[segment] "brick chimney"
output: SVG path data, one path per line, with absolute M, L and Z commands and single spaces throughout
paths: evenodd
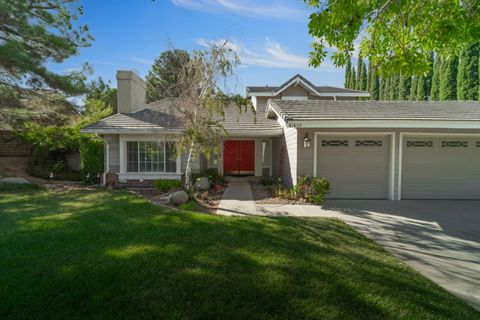
M 146 86 L 145 81 L 141 78 L 133 71 L 127 71 L 119 70 L 116 75 L 117 83 L 117 95 L 118 113 L 132 113 L 141 109 L 145 108 Z

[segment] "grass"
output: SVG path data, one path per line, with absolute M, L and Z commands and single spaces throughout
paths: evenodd
M 117 319 L 122 318 L 195 319 L 480 319 L 479 313 L 399 261 L 377 245 L 338 220 L 321 219 L 221 217 L 184 211 L 174 212 L 152 205 L 128 192 L 86 191 L 59 192 L 39 190 L 0 194 L 0 318 L 72 319 L 87 318 Z
M 36 190 L 41 188 L 38 185 L 34 184 L 22 184 L 10 183 L 0 182 L 0 192 L 12 192 L 24 190 Z

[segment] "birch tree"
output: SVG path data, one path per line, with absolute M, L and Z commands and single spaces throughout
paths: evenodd
M 247 112 L 248 109 L 253 110 L 248 100 L 240 96 L 225 92 L 226 84 L 232 80 L 236 66 L 240 63 L 238 56 L 227 41 L 220 44 L 213 44 L 205 51 L 194 51 L 191 55 L 191 59 L 185 64 L 178 77 L 178 96 L 175 100 L 174 111 L 183 129 L 181 134 L 176 137 L 178 152 L 187 154 L 187 159 L 185 173 L 185 188 L 190 194 L 192 190 L 192 166 L 193 160 L 202 154 L 209 158 L 212 153 L 217 153 L 221 138 L 228 134 L 222 124 L 223 117 L 227 108 L 233 108 L 239 112 Z

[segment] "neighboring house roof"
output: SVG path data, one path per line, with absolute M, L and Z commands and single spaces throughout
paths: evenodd
M 177 117 L 173 114 L 175 99 L 165 99 L 152 103 L 148 104 L 146 108 L 130 114 L 116 114 L 85 127 L 81 131 L 85 133 L 97 133 L 101 134 L 116 133 L 147 133 L 158 132 L 173 133 L 181 131 L 181 124 Z M 238 108 L 230 107 L 225 110 L 223 125 L 230 136 L 277 136 L 282 134 L 283 130 L 276 120 L 267 118 L 262 114 L 257 116 L 250 110 L 239 112 Z
M 370 97 L 370 92 L 342 88 L 329 86 L 317 86 L 313 84 L 299 73 L 283 84 L 279 86 L 249 86 L 246 88 L 247 96 L 271 96 L 273 97 L 278 95 L 284 90 L 292 85 L 296 84 L 300 84 L 310 91 L 315 95 L 320 96 L 347 96 Z
M 401 120 L 413 127 L 418 124 L 418 120 L 439 122 L 442 121 L 464 121 L 472 122 L 474 126 L 480 128 L 480 104 L 477 102 L 470 102 L 444 101 L 440 102 L 434 101 L 425 102 L 421 101 L 341 101 L 315 100 L 304 101 L 292 100 L 277 100 L 271 99 L 266 111 L 269 117 L 279 117 L 288 123 L 311 123 L 312 126 L 320 126 L 328 121 L 337 120 L 366 120 L 371 121 L 380 120 L 384 122 L 387 127 L 388 120 Z

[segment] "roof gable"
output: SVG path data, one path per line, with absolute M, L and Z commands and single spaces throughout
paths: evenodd
M 247 96 L 257 96 L 274 97 L 280 94 L 289 88 L 293 86 L 298 85 L 302 86 L 306 90 L 313 95 L 322 97 L 329 96 L 333 97 L 334 96 L 365 97 L 369 97 L 370 93 L 366 91 L 355 90 L 351 89 L 342 88 L 329 86 L 316 86 L 300 74 L 297 74 L 291 78 L 281 85 L 279 86 L 247 86 L 246 90 L 247 92 Z

